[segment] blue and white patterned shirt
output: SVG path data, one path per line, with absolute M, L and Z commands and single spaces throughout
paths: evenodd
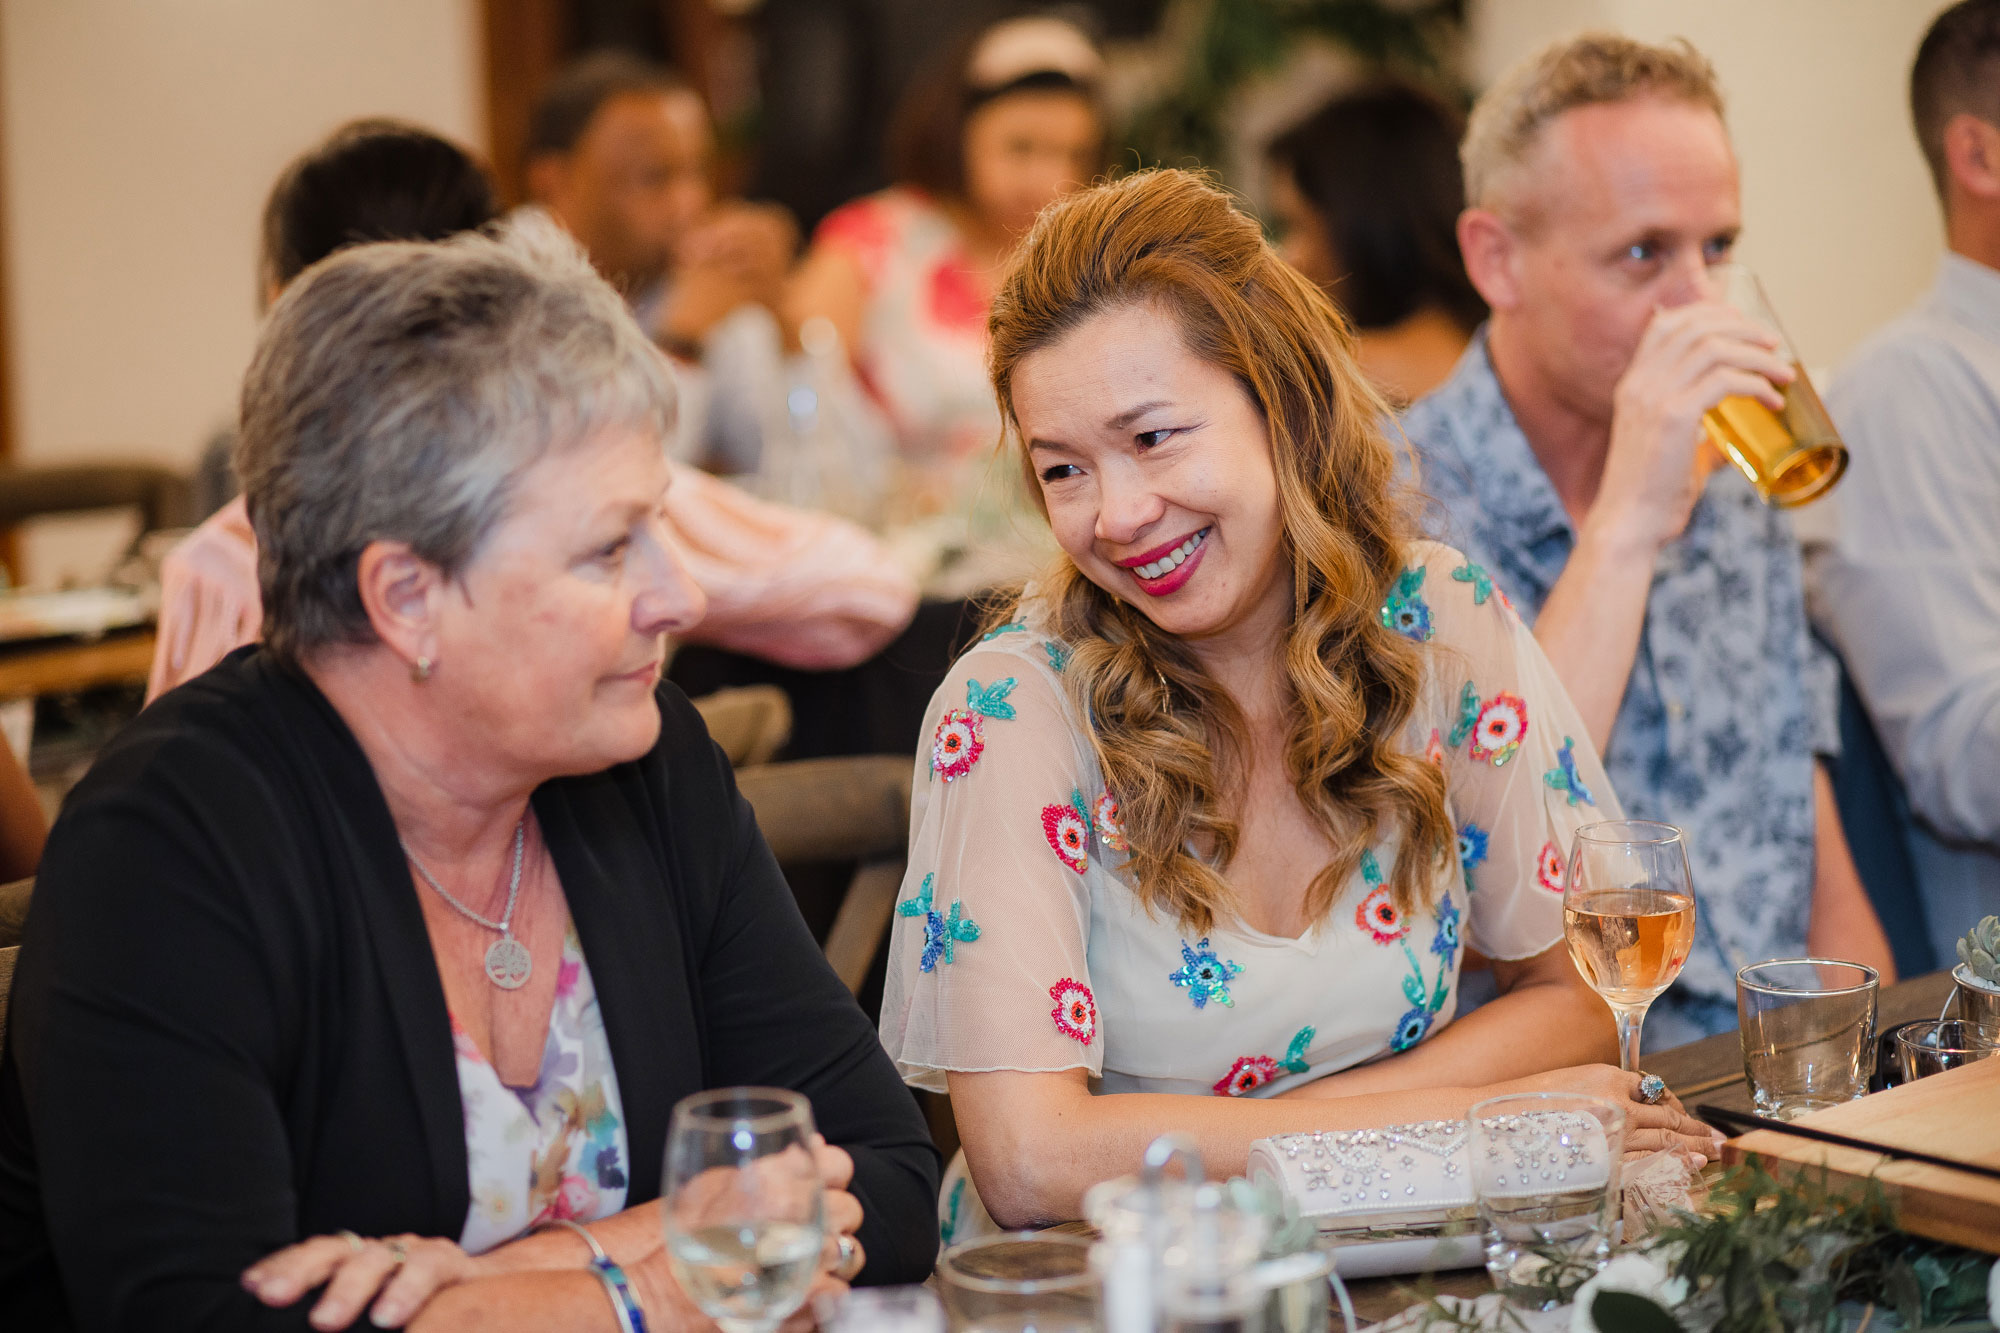
M 1697 939 L 1679 983 L 1655 1004 L 1644 1028 L 1647 1049 L 1659 1049 L 1735 1026 L 1734 972 L 1747 962 L 1804 954 L 1814 874 L 1814 755 L 1838 749 L 1834 663 L 1807 631 L 1798 545 L 1784 516 L 1764 506 L 1741 475 L 1726 466 L 1712 474 L 1683 534 L 1664 549 L 1656 566 L 1637 654 L 1604 761 L 1628 816 L 1670 823 L 1684 830 L 1697 901 Z M 1421 488 L 1436 501 L 1434 533 L 1488 568 L 1532 625 L 1575 546 L 1576 530 L 1503 395 L 1481 330 L 1446 383 L 1411 407 L 1401 423 L 1421 462 Z

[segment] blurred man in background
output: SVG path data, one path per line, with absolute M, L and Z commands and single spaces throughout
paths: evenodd
M 525 150 L 529 198 L 580 241 L 595 267 L 626 295 L 640 324 L 682 364 L 684 397 L 677 457 L 725 472 L 752 472 L 759 465 L 767 415 L 762 400 L 780 389 L 784 336 L 775 315 L 798 242 L 797 228 L 781 208 L 717 201 L 713 183 L 714 134 L 707 110 L 697 93 L 674 73 L 623 53 L 605 50 L 582 58 L 556 73 L 532 110 Z
M 848 667 L 875 654 L 908 624 L 917 606 L 917 588 L 886 547 L 868 533 L 831 515 L 764 503 L 693 468 L 677 466 L 666 506 L 677 555 L 708 601 L 709 615 L 685 637 L 809 671 Z M 464 150 L 416 126 L 372 119 L 344 127 L 293 163 L 277 181 L 265 210 L 263 269 L 270 299 L 313 263 L 347 244 L 377 240 L 438 240 L 491 221 L 495 209 L 486 173 Z M 229 651 L 259 636 L 262 618 L 254 536 L 239 497 L 214 514 L 163 561 L 158 643 L 149 680 L 148 700 L 207 669 Z
M 1423 460 L 1422 484 L 1449 512 L 1440 535 L 1467 552 L 1466 581 L 1497 583 L 1527 618 L 1581 713 L 1627 813 L 1684 829 L 1698 904 L 1695 945 L 1678 984 L 1655 1003 L 1644 1034 L 1652 1049 L 1734 1027 L 1734 972 L 1745 963 L 1806 952 L 1869 963 L 1893 975 L 1888 946 L 1851 863 L 1829 783 L 1814 754 L 1836 750 L 1832 665 L 1808 635 L 1799 555 L 1788 524 L 1703 445 L 1702 414 L 1728 394 L 1750 394 L 1776 409 L 1792 372 L 1766 333 L 1720 299 L 1709 267 L 1728 258 L 1741 225 L 1738 174 L 1712 69 L 1692 48 L 1593 34 L 1556 44 L 1506 74 L 1475 106 L 1462 152 L 1468 207 L 1458 226 L 1467 272 L 1493 313 L 1448 382 L 1409 410 L 1403 425 Z M 1509 682 L 1473 682 L 1488 697 Z
M 1917 306 L 1867 340 L 1832 382 L 1828 406 L 1851 453 L 1851 474 L 1838 492 L 1839 535 L 1812 560 L 1815 617 L 1840 651 L 1917 817 L 1910 842 L 1937 964 L 1951 965 L 1955 939 L 1985 914 L 2000 912 L 2000 0 L 1963 0 L 1939 16 L 1920 45 L 1911 75 L 1910 98 L 1916 133 L 1943 208 L 1948 248 L 1933 286 Z

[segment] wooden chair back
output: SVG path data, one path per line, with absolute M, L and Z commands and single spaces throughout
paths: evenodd
M 792 724 L 791 703 L 783 691 L 773 685 L 759 685 L 719 690 L 692 700 L 709 732 L 735 768 L 768 763 L 789 738 Z
M 737 775 L 740 788 L 755 810 L 762 832 L 781 866 L 836 863 L 859 866 L 841 899 L 824 947 L 829 961 L 850 991 L 858 993 L 886 936 L 904 874 L 913 760 L 905 756 L 862 756 L 796 761 L 743 768 Z

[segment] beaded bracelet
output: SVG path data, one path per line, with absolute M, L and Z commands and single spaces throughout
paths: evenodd
M 593 1255 L 588 1267 L 596 1273 L 612 1305 L 621 1333 L 648 1333 L 642 1308 L 622 1268 L 612 1260 L 594 1236 L 583 1226 L 570 1219 L 554 1219 L 546 1226 L 560 1226 L 570 1229 L 583 1239 Z

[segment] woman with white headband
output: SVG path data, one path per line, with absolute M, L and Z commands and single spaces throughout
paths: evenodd
M 904 469 L 891 512 L 902 521 L 961 511 L 977 502 L 1000 426 L 985 368 L 986 320 L 1001 273 L 1041 208 L 1096 176 L 1104 163 L 1104 119 L 1097 99 L 1103 60 L 1089 38 L 1073 25 L 1053 18 L 1021 18 L 992 25 L 949 52 L 906 93 L 891 130 L 890 163 L 895 185 L 836 210 L 821 224 L 792 290 L 798 317 L 822 315 L 833 321 L 861 377 L 892 420 Z

